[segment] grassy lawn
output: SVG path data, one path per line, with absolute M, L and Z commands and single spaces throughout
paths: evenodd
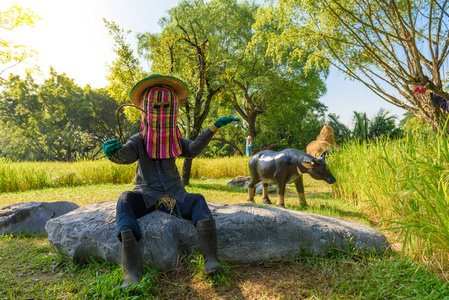
M 202 258 L 196 254 L 190 254 L 184 257 L 179 269 L 168 272 L 159 272 L 147 268 L 142 283 L 122 294 L 117 287 L 121 280 L 121 267 L 105 262 L 92 260 L 88 265 L 75 265 L 66 257 L 57 253 L 47 240 L 45 235 L 22 234 L 14 236 L 0 236 L 0 299 L 445 299 L 449 299 L 449 284 L 429 270 L 394 253 L 378 257 L 367 257 L 354 252 L 344 253 L 332 250 L 327 257 L 300 257 L 286 261 L 267 261 L 248 265 L 224 263 L 225 273 L 206 277 L 202 271 Z M 34 201 L 70 201 L 82 206 L 103 201 L 115 201 L 122 191 L 132 189 L 132 184 L 104 184 L 46 189 L 0 194 L 0 207 L 14 203 Z M 342 218 L 369 225 L 369 218 L 357 208 L 337 199 L 330 198 L 331 189 L 328 185 L 305 176 L 306 198 L 309 204 L 307 211 Z M 227 204 L 246 203 L 247 190 L 225 185 L 230 178 L 212 180 L 192 180 L 187 191 L 203 194 L 208 201 Z M 285 199 L 287 209 L 299 210 L 299 199 L 292 184 Z M 276 203 L 276 194 L 271 194 L 271 201 Z M 261 203 L 261 195 L 256 195 L 256 203 Z

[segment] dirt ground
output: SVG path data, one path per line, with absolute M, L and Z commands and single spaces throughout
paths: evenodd
M 244 299 L 248 300 L 271 299 L 324 299 L 337 296 L 335 289 L 335 272 L 350 272 L 353 265 L 336 261 L 325 264 L 311 264 L 298 261 L 285 261 L 268 263 L 236 265 L 229 267 L 228 280 L 217 283 L 217 279 L 213 282 L 184 268 L 166 273 L 157 278 L 156 283 L 163 299 Z

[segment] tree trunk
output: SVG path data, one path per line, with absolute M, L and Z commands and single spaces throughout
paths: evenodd
M 250 113 L 248 116 L 248 126 L 249 134 L 253 140 L 255 139 L 256 135 L 256 130 L 255 125 L 256 121 L 257 113 Z
M 187 186 L 190 184 L 189 179 L 190 181 L 190 176 L 193 159 L 189 158 L 185 158 L 184 161 L 182 169 L 182 178 L 181 176 L 183 186 Z
M 67 147 L 66 154 L 65 162 L 71 162 L 72 160 L 72 151 L 71 151 L 72 149 L 70 143 Z

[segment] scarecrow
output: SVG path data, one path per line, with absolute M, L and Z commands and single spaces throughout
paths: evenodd
M 121 193 L 118 199 L 116 211 L 116 217 L 117 235 L 122 244 L 121 261 L 124 278 L 121 288 L 122 290 L 140 281 L 143 271 L 143 261 L 138 242 L 141 237 L 141 230 L 138 224 L 137 219 L 157 210 L 175 215 L 180 218 L 191 220 L 197 231 L 200 250 L 205 260 L 205 273 L 209 274 L 221 271 L 222 267 L 217 260 L 217 239 L 215 221 L 208 207 L 204 197 L 200 194 L 187 193 L 181 182 L 180 176 L 175 163 L 175 157 L 195 158 L 207 146 L 220 127 L 239 120 L 231 117 L 222 117 L 203 131 L 194 141 L 181 138 L 177 123 L 177 116 L 179 108 L 189 96 L 189 91 L 185 83 L 174 77 L 158 75 L 152 75 L 138 82 L 132 89 L 129 95 L 131 102 L 142 110 L 142 125 L 143 131 L 134 135 L 124 144 L 114 139 L 106 141 L 103 146 L 104 153 L 111 161 L 121 164 L 130 164 L 138 161 L 134 186 L 134 190 Z

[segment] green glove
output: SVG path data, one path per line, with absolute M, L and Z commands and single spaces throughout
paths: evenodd
M 231 117 L 221 117 L 215 121 L 214 125 L 218 128 L 219 128 L 230 123 L 234 121 L 241 121 L 237 118 Z
M 117 141 L 116 139 L 112 139 L 105 142 L 104 141 L 103 147 L 103 151 L 107 157 L 111 157 L 118 151 L 122 148 L 122 143 Z

